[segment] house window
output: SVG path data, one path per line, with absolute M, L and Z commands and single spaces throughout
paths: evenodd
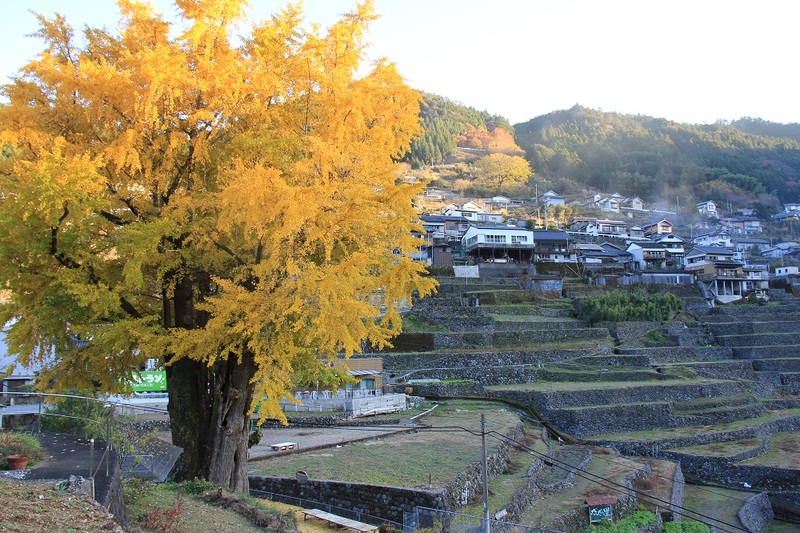
M 528 243 L 528 237 L 523 235 L 512 235 L 511 240 L 512 244 Z
M 506 236 L 504 235 L 493 235 L 491 234 L 486 236 L 486 242 L 489 243 L 502 244 L 506 243 Z

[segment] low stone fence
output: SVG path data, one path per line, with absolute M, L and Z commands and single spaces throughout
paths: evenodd
M 764 492 L 753 496 L 747 499 L 738 512 L 738 516 L 742 524 L 747 530 L 760 533 L 766 524 L 774 520 L 775 516 L 770 501 L 768 493 Z

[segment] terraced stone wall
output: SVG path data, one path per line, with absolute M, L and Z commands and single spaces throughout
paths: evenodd
M 676 452 L 663 451 L 660 458 L 679 461 L 685 474 L 705 480 L 728 485 L 744 486 L 745 483 L 759 490 L 770 491 L 793 491 L 800 490 L 800 474 L 798 470 L 755 465 L 748 465 L 736 464 L 728 458 L 689 455 Z
M 297 505 L 300 499 L 310 500 L 331 507 L 329 512 L 362 521 L 375 522 L 370 517 L 380 517 L 403 525 L 403 513 L 414 512 L 418 506 L 436 509 L 445 509 L 444 490 L 436 491 L 345 482 L 317 480 L 302 481 L 292 478 L 249 476 L 250 488 L 254 496 L 267 497 L 276 501 Z
M 547 417 L 558 420 L 558 427 L 565 432 L 574 436 L 582 438 L 603 433 L 612 432 L 647 430 L 665 427 L 672 418 L 672 411 L 670 402 L 641 404 L 604 406 L 598 408 L 583 408 L 578 410 L 562 409 L 551 411 Z

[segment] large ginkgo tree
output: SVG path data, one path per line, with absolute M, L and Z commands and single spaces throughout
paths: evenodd
M 45 364 L 39 387 L 124 391 L 144 359 L 158 358 L 166 365 L 173 441 L 185 449 L 177 469 L 178 478 L 203 477 L 231 489 L 247 490 L 248 418 L 258 406 L 261 417 L 284 417 L 278 405 L 296 379 L 324 379 L 332 374 L 326 360 L 360 351 L 367 344 L 381 347 L 400 331 L 399 306 L 434 289 L 421 266 L 409 258 L 418 243 L 412 235 L 417 219 L 410 202 L 418 187 L 400 180 L 395 164 L 419 132 L 419 97 L 385 60 L 364 68 L 364 32 L 375 15 L 371 1 L 360 4 L 325 31 L 306 23 L 298 6 L 290 6 L 240 35 L 246 16 L 244 0 L 178 0 L 175 24 L 135 0 L 119 0 L 120 20 L 114 30 L 85 28 L 78 40 L 63 17 L 39 17 L 43 51 L 2 88 L 7 101 L 0 109 L 0 279 L 11 298 L 0 310 L 9 349 L 24 365 L 38 359 Z

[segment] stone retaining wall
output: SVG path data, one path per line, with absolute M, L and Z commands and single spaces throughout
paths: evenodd
M 800 430 L 800 416 L 792 416 L 777 420 L 768 421 L 749 428 L 739 430 L 690 435 L 644 442 L 640 441 L 618 441 L 595 439 L 590 439 L 589 443 L 593 445 L 611 447 L 616 449 L 624 455 L 662 458 L 661 452 L 669 449 L 752 438 L 761 438 L 781 432 L 790 432 Z
M 775 516 L 770 501 L 769 496 L 766 492 L 762 492 L 747 499 L 738 512 L 738 516 L 743 526 L 750 531 L 761 532 L 765 525 L 774 520 Z
M 733 357 L 741 359 L 762 359 L 785 358 L 797 357 L 800 352 L 800 347 L 792 345 L 763 345 L 761 346 L 733 346 L 732 351 Z M 776 342 L 776 339 L 770 338 L 767 342 Z
M 511 399 L 525 405 L 530 405 L 542 412 L 554 409 L 580 406 L 621 405 L 632 403 L 641 403 L 688 400 L 742 394 L 743 386 L 737 383 L 724 382 L 716 383 L 710 382 L 700 384 L 696 383 L 681 385 L 673 382 L 668 385 L 639 385 L 635 387 L 626 387 L 622 384 L 617 388 L 547 391 L 521 391 L 517 390 L 487 391 L 491 396 Z M 614 425 L 604 433 L 614 433 Z
M 787 491 L 778 493 L 770 493 L 770 500 L 775 519 L 796 524 L 800 524 L 800 492 L 796 491 Z
M 725 379 L 729 380 L 744 379 L 752 381 L 756 380 L 752 363 L 748 361 L 725 361 L 721 362 L 708 362 L 692 363 L 685 367 L 696 371 L 700 376 L 713 379 Z
M 672 426 L 671 406 L 670 402 L 641 404 L 612 405 L 574 409 L 556 409 L 547 413 L 547 418 L 557 420 L 558 428 L 568 434 L 581 438 L 609 432 L 613 429 L 613 433 L 644 430 L 650 430 Z
M 452 480 L 442 491 L 443 508 L 449 510 L 455 510 L 466 504 L 477 495 L 482 493 L 482 460 L 473 463 Z M 513 449 L 512 441 L 520 441 L 524 430 L 523 426 L 520 422 L 507 435 L 508 439 L 501 442 L 487 457 L 487 475 L 490 480 L 505 471 L 508 459 Z
M 650 357 L 653 363 L 687 362 L 688 361 L 711 361 L 733 359 L 733 350 L 729 347 L 707 346 L 709 347 L 679 347 L 671 346 L 669 347 L 629 348 L 624 347 L 616 348 L 614 352 L 623 355 L 640 355 Z
M 782 332 L 784 333 L 752 334 L 726 335 L 717 337 L 717 342 L 723 346 L 730 346 L 735 348 L 750 347 L 760 347 L 765 345 L 765 343 L 788 347 L 793 346 L 797 349 L 796 345 L 800 345 L 800 333 L 790 332 Z
M 797 358 L 788 359 L 780 359 L 776 358 L 770 359 L 761 359 L 752 361 L 752 365 L 755 371 L 794 372 L 800 372 L 800 357 Z M 800 348 L 798 348 L 796 353 L 800 356 Z
M 738 322 L 710 323 L 706 326 L 717 336 L 750 334 L 751 335 L 763 335 L 773 333 L 783 333 L 796 332 L 800 331 L 800 324 L 796 321 L 787 321 L 785 316 L 772 320 L 761 322 L 744 321 Z M 755 316 L 754 319 L 761 320 L 761 316 Z
M 555 349 L 521 350 L 517 349 L 497 351 L 456 352 L 432 354 L 428 353 L 381 353 L 385 373 L 393 373 L 400 375 L 409 370 L 428 369 L 462 368 L 470 366 L 493 367 L 513 366 L 565 361 L 575 358 L 596 354 L 597 348 L 556 350 Z
M 254 496 L 297 505 L 297 499 L 309 500 L 333 507 L 333 514 L 342 514 L 346 511 L 352 512 L 351 516 L 358 520 L 375 522 L 376 516 L 403 525 L 405 512 L 414 512 L 418 506 L 436 509 L 445 509 L 444 491 L 440 490 L 435 491 L 397 487 L 371 485 L 359 483 L 318 480 L 301 481 L 297 479 L 259 476 L 249 476 L 250 488 Z
M 603 341 L 609 338 L 608 330 L 601 328 L 575 328 L 577 329 L 557 330 L 548 329 L 536 330 L 475 332 L 451 333 L 432 333 L 434 349 L 444 350 L 470 348 L 485 349 L 486 346 L 493 346 L 498 348 L 516 346 L 531 346 L 563 342 L 588 341 Z

